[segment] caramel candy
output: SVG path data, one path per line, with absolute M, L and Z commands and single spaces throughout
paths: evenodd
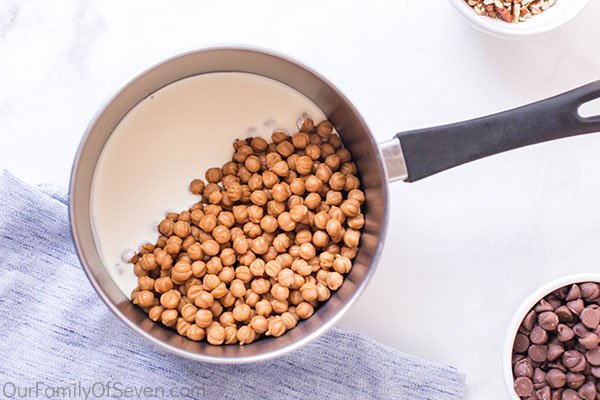
M 366 219 L 363 213 L 366 197 L 360 186 L 358 166 L 329 121 L 315 122 L 303 114 L 298 132 L 291 135 L 282 131 L 273 131 L 270 142 L 260 137 L 239 139 L 233 143 L 234 154 L 225 164 L 207 169 L 203 179 L 193 179 L 188 190 L 199 197 L 189 208 L 178 213 L 169 212 L 156 228 L 160 234 L 155 244 L 145 243 L 137 253 L 127 257 L 139 282 L 131 295 L 132 302 L 146 312 L 152 321 L 159 322 L 193 341 L 205 340 L 212 345 L 247 345 L 264 336 L 279 337 L 315 313 L 320 304 L 335 296 L 333 292 L 341 288 L 357 257 Z M 527 354 L 532 344 L 529 332 L 538 320 L 534 311 L 531 326 L 518 339 L 518 349 Z M 547 296 L 540 308 L 551 312 L 561 305 L 560 296 Z M 549 337 L 541 327 L 534 332 L 535 343 L 545 344 Z M 532 348 L 538 359 L 544 349 Z M 545 316 L 545 324 L 552 324 L 551 317 Z M 534 369 L 529 359 L 527 371 Z M 525 371 L 532 378 L 536 373 Z

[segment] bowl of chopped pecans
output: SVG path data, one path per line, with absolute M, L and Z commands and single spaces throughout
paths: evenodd
M 460 14 L 476 29 L 501 38 L 525 38 L 540 35 L 554 30 L 568 23 L 584 9 L 589 0 L 502 0 L 450 0 Z

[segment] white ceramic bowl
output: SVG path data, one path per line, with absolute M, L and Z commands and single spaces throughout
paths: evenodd
M 523 38 L 535 36 L 552 31 L 566 24 L 582 11 L 589 2 L 589 0 L 556 0 L 556 3 L 548 9 L 524 22 L 516 23 L 508 23 L 501 20 L 484 16 L 480 16 L 467 4 L 465 0 L 449 0 L 453 5 L 464 18 L 474 27 L 479 30 L 498 37 L 507 38 Z
M 541 299 L 555 290 L 574 283 L 591 282 L 596 282 L 600 283 L 600 273 L 584 273 L 565 276 L 552 281 L 540 287 L 529 296 L 525 300 L 516 312 L 509 326 L 503 349 L 503 370 L 505 383 L 511 399 L 516 400 L 521 400 L 514 390 L 514 381 L 512 369 L 512 351 L 514 340 L 522 321 L 527 314 L 535 305 Z

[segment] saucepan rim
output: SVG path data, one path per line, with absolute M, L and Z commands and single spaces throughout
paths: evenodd
M 364 291 L 376 269 L 386 237 L 389 214 L 389 197 L 386 167 L 380 149 L 362 116 L 346 96 L 335 86 L 320 74 L 304 64 L 288 56 L 266 49 L 253 46 L 222 45 L 196 49 L 175 55 L 157 63 L 137 74 L 106 100 L 100 107 L 87 126 L 76 153 L 71 172 L 69 191 L 69 216 L 72 235 L 79 259 L 88 278 L 97 293 L 112 312 L 132 330 L 156 345 L 183 357 L 214 363 L 238 364 L 262 361 L 277 357 L 299 348 L 313 340 L 328 330 L 341 318 Z M 335 94 L 363 125 L 363 130 L 368 133 L 367 138 L 375 150 L 382 178 L 381 191 L 384 206 L 382 223 L 378 231 L 378 242 L 374 247 L 374 252 L 367 266 L 367 272 L 357 285 L 355 292 L 326 320 L 314 331 L 281 348 L 247 356 L 215 356 L 189 351 L 155 337 L 141 327 L 121 311 L 107 293 L 90 267 L 87 253 L 80 239 L 80 234 L 75 208 L 78 201 L 79 188 L 77 186 L 80 162 L 86 145 L 90 139 L 96 125 L 103 116 L 109 106 L 133 84 L 148 74 L 180 59 L 200 53 L 217 52 L 220 51 L 244 51 L 254 54 L 274 57 L 293 64 L 311 75 Z M 163 87 L 194 75 L 187 75 L 167 83 Z M 266 340 L 276 340 L 279 338 L 270 338 Z M 224 72 L 216 70 L 213 73 Z M 93 246 L 97 252 L 97 245 Z M 101 154 L 102 148 L 97 152 Z M 127 112 L 132 111 L 132 106 Z M 227 72 L 236 71 L 232 69 Z

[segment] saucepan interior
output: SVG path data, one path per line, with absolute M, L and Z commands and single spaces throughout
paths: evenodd
M 81 144 L 73 168 L 70 190 L 70 214 L 74 240 L 83 266 L 95 289 L 113 312 L 132 329 L 151 341 L 180 355 L 209 362 L 233 363 L 251 362 L 271 358 L 299 347 L 322 333 L 341 317 L 362 291 L 373 273 L 385 235 L 387 210 L 387 183 L 382 159 L 368 127 L 348 100 L 332 85 L 314 72 L 286 58 L 263 51 L 243 48 L 213 48 L 189 53 L 167 60 L 136 77 L 110 100 L 100 111 L 91 123 Z M 281 337 L 260 340 L 248 346 L 215 346 L 191 341 L 149 320 L 143 312 L 131 304 L 128 296 L 119 288 L 106 269 L 95 243 L 91 218 L 91 204 L 92 184 L 97 164 L 104 147 L 118 124 L 136 105 L 161 88 L 185 78 L 215 72 L 241 72 L 259 75 L 278 81 L 296 90 L 314 102 L 334 124 L 345 145 L 351 152 L 357 165 L 366 196 L 365 225 L 358 254 L 353 268 L 340 290 L 311 317 Z

